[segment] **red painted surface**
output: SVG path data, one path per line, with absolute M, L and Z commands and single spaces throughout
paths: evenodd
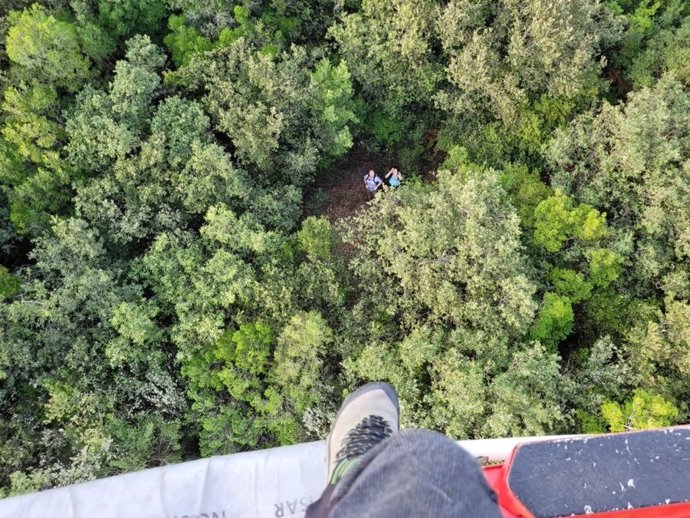
M 509 458 L 501 465 L 483 467 L 484 474 L 490 486 L 497 492 L 500 509 L 504 518 L 534 518 L 533 514 L 523 505 L 513 493 L 507 483 L 511 465 L 517 449 L 516 447 Z M 587 518 L 591 517 L 602 518 L 690 518 L 690 502 L 656 507 L 650 507 L 619 511 L 613 511 L 574 516 L 573 518 Z

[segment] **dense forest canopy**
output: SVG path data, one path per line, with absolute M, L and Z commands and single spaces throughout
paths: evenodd
M 531 434 L 617 431 L 688 422 L 690 413 L 690 3 L 679 0 L 139 0 L 5 0 L 0 7 L 0 447 L 0 497 L 205 456 L 324 438 L 342 396 L 364 381 L 385 379 L 399 389 L 405 427 L 429 427 L 459 439 Z M 404 173 L 402 187 L 382 189 L 369 203 L 361 179 L 369 168 L 361 156 L 373 160 L 381 177 L 395 164 Z M 348 182 L 355 184 L 356 210 L 328 218 L 329 191 Z

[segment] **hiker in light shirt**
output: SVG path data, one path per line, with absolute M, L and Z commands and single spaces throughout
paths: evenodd
M 380 177 L 379 177 L 372 168 L 364 177 L 364 182 L 369 198 L 372 199 L 375 193 L 383 184 L 383 182 Z

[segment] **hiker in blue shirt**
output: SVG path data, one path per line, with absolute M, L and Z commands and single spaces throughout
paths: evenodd
M 372 199 L 375 193 L 383 184 L 383 182 L 374 170 L 370 170 L 364 177 L 364 181 L 367 192 L 370 200 Z
M 392 168 L 385 177 L 385 178 L 390 180 L 388 180 L 390 187 L 395 188 L 400 187 L 402 180 L 402 176 L 400 172 L 397 168 Z

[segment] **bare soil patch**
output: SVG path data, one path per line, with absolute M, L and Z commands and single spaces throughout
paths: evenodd
M 364 186 L 363 177 L 370 169 L 374 169 L 382 179 L 393 165 L 386 163 L 382 157 L 376 156 L 362 149 L 356 149 L 347 154 L 342 160 L 334 165 L 330 172 L 322 174 L 308 191 L 305 196 L 305 215 L 323 215 L 333 223 L 339 219 L 353 215 L 368 201 L 368 195 Z
M 323 215 L 333 223 L 342 218 L 352 216 L 369 201 L 368 194 L 364 185 L 363 178 L 366 173 L 372 169 L 383 179 L 391 167 L 400 167 L 399 162 L 389 156 L 381 155 L 370 152 L 362 147 L 357 147 L 349 152 L 326 173 L 321 174 L 307 191 L 304 198 L 304 216 Z M 434 139 L 432 134 L 427 144 L 427 153 L 417 173 L 424 181 L 429 182 L 434 180 L 436 170 L 444 155 L 433 148 Z M 409 179 L 411 175 L 410 171 L 401 170 L 403 177 Z

